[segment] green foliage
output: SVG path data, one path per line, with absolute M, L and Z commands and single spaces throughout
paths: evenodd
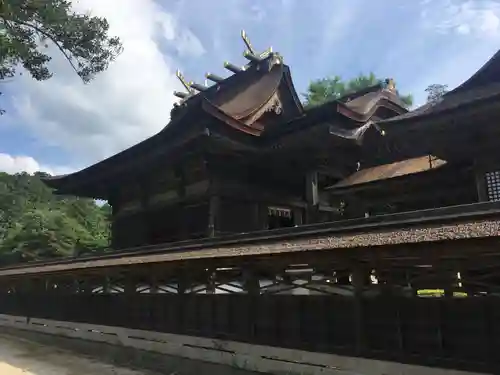
M 24 173 L 13 175 L 0 172 L 0 263 L 10 263 L 72 255 L 100 251 L 108 245 L 110 207 L 106 204 L 100 207 L 89 199 L 61 197 L 52 194 L 51 190 L 44 185 L 40 178 L 44 174 L 38 173 L 33 176 Z
M 48 47 L 48 42 L 52 42 L 55 46 L 64 56 L 82 79 L 87 82 L 97 73 L 104 71 L 108 65 L 121 51 L 122 46 L 118 38 L 108 36 L 109 23 L 104 19 L 83 14 L 74 13 L 71 9 L 71 1 L 67 0 L 0 0 L 0 56 L 0 80 L 15 75 L 17 64 L 22 65 L 36 80 L 44 80 L 52 77 L 47 65 L 51 58 L 42 50 Z
M 448 92 L 448 85 L 442 84 L 431 84 L 426 88 L 427 98 L 427 102 L 430 103 L 434 103 L 438 101 L 442 96 Z
M 122 45 L 119 38 L 108 36 L 109 25 L 105 18 L 93 17 L 87 14 L 78 14 L 71 11 L 71 0 L 0 0 L 0 81 L 14 77 L 19 66 L 28 71 L 33 78 L 39 81 L 49 79 L 52 75 L 48 65 L 51 59 L 49 52 L 49 47 L 54 46 L 57 51 L 61 53 L 81 79 L 87 84 L 96 74 L 106 70 L 110 62 L 114 60 L 122 51 Z M 0 107 L 0 115 L 5 112 Z
M 309 85 L 307 92 L 303 95 L 305 99 L 305 107 L 313 107 L 329 101 L 338 99 L 344 96 L 380 83 L 384 81 L 376 77 L 374 73 L 370 73 L 369 75 L 360 74 L 358 77 L 345 81 L 339 76 L 330 77 L 313 81 Z M 405 95 L 399 97 L 408 108 L 413 104 L 413 99 L 412 95 Z

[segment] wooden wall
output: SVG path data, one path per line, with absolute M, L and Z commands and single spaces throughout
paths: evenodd
M 246 232 L 255 231 L 263 229 L 265 224 L 260 213 L 260 208 L 258 202 L 228 197 L 219 197 L 219 205 L 215 228 L 216 232 L 219 234 L 239 233 Z
M 63 296 L 56 294 L 0 294 L 0 313 L 13 315 L 115 326 L 230 340 L 320 352 L 341 354 L 442 367 L 499 373 L 500 365 L 499 351 L 500 345 L 500 305 L 498 297 L 470 298 L 444 298 L 434 299 L 391 297 L 365 297 L 361 300 L 344 296 L 307 296 L 191 295 L 145 294 L 80 294 Z

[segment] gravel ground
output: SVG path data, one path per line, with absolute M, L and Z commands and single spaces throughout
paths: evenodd
M 73 353 L 53 347 L 44 345 L 23 339 L 4 334 L 0 334 L 0 374 L 3 375 L 147 375 L 154 375 L 150 372 L 133 370 L 102 363 L 85 356 L 78 356 Z

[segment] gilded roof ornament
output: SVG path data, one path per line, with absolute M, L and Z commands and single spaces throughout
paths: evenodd
M 396 89 L 396 85 L 394 79 L 390 78 L 387 78 L 384 82 L 384 88 L 391 91 L 395 91 Z
M 182 99 L 186 99 L 194 94 L 195 94 L 195 90 L 191 87 L 191 84 L 186 81 L 180 70 L 176 70 L 176 76 L 184 87 L 186 89 L 187 93 L 174 92 L 174 95 Z

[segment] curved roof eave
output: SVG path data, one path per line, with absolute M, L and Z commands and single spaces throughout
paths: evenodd
M 283 72 L 283 76 L 292 96 L 293 99 L 298 109 L 300 114 L 303 114 L 305 110 L 300 99 L 293 83 L 293 81 L 290 68 L 286 65 L 283 65 L 284 69 Z
M 500 82 L 498 82 L 461 92 L 457 92 L 452 95 L 445 95 L 440 100 L 433 103 L 427 103 L 410 112 L 397 116 L 383 120 L 376 121 L 382 127 L 396 127 L 400 124 L 405 123 L 403 124 L 417 123 L 421 121 L 426 121 L 432 117 L 439 116 L 445 116 L 456 111 L 464 110 L 479 105 L 483 105 L 500 98 Z
M 119 165 L 154 149 L 167 138 L 172 135 L 171 132 L 176 130 L 177 125 L 184 116 L 182 116 L 169 122 L 169 123 L 166 127 L 156 134 L 132 146 L 96 163 L 73 173 L 42 178 L 42 182 L 51 188 L 58 189 L 67 183 L 75 179 L 89 178 L 89 177 L 98 173 L 103 173 L 111 167 Z
M 113 164 L 119 163 L 126 158 L 128 158 L 139 150 L 145 149 L 150 144 L 154 142 L 154 139 L 160 137 L 161 132 L 142 141 L 135 145 L 109 157 L 98 162 L 73 173 L 42 178 L 42 181 L 49 187 L 57 189 L 70 180 L 76 178 L 85 177 L 85 175 L 92 174 L 96 171 L 106 168 Z
M 476 88 L 480 86 L 484 86 L 496 81 L 496 82 L 500 81 L 500 50 L 498 50 L 481 68 L 464 82 L 458 86 L 454 89 L 445 94 L 445 96 L 449 96 Z

